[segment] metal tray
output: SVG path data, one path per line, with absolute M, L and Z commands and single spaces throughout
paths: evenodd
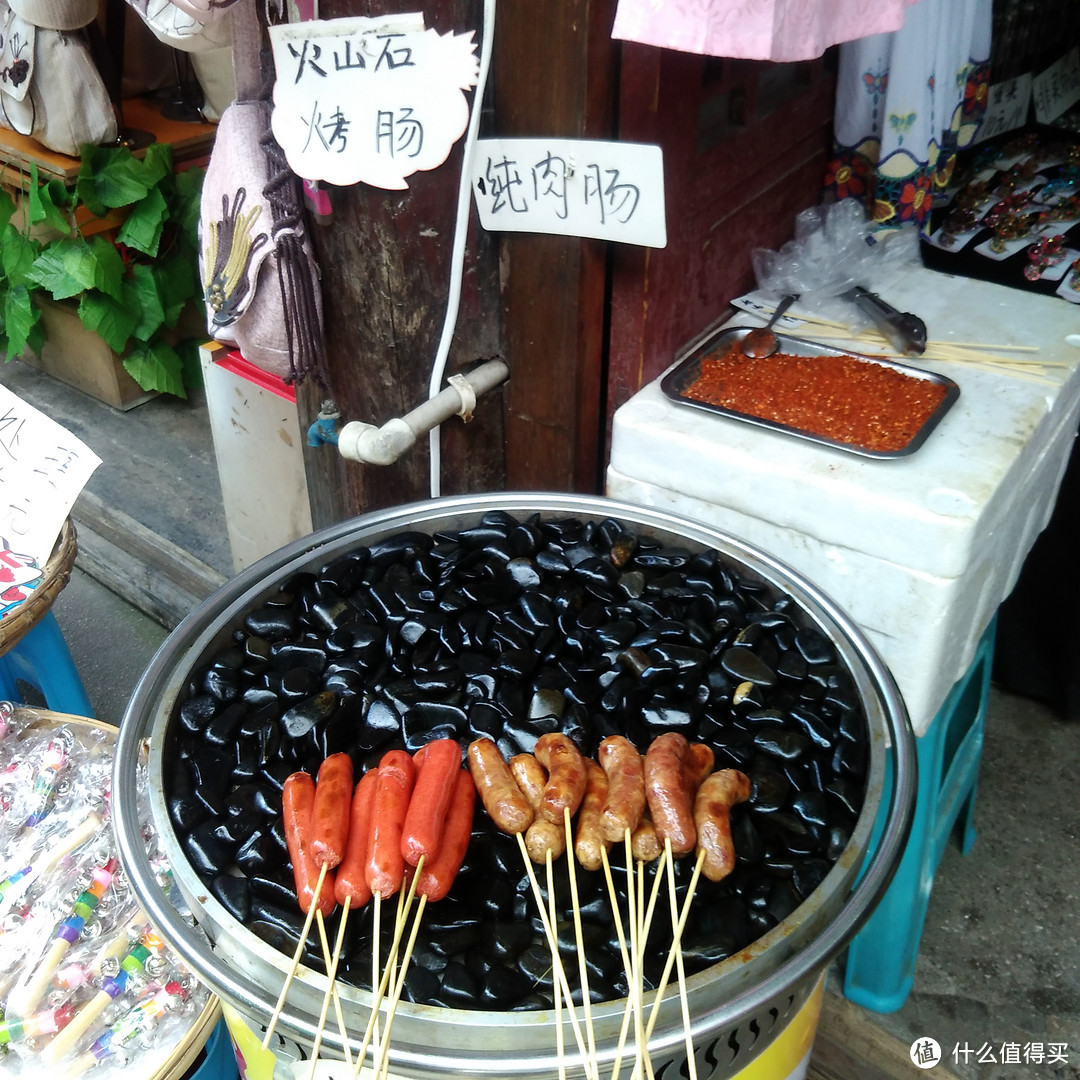
M 946 394 L 934 411 L 906 445 L 898 450 L 875 450 L 836 440 L 799 428 L 687 397 L 685 391 L 698 377 L 703 358 L 717 351 L 723 352 L 734 342 L 746 336 L 753 327 L 730 327 L 713 332 L 694 345 L 661 380 L 661 390 L 671 400 L 700 410 L 750 423 L 861 456 L 875 458 L 896 458 L 910 455 L 921 446 L 959 396 L 960 390 L 954 381 L 939 374 L 870 355 L 834 348 L 804 339 L 778 334 L 779 351 L 808 357 L 823 356 L 852 357 L 945 387 Z M 758 360 L 765 378 L 770 359 Z

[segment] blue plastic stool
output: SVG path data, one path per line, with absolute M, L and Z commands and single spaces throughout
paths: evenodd
M 215 1026 L 205 1047 L 205 1055 L 201 1064 L 190 1075 L 189 1080 L 238 1080 L 239 1070 L 230 1036 L 225 1022 L 222 1018 Z
M 26 704 L 18 686 L 19 679 L 37 689 L 44 698 L 47 709 L 93 718 L 90 702 L 70 652 L 54 615 L 50 609 L 7 653 L 0 657 L 0 699 Z
M 918 767 L 917 797 L 909 839 L 892 882 L 868 920 L 848 946 L 843 993 L 849 1000 L 881 1014 L 900 1010 L 910 993 L 933 881 L 950 835 L 955 828 L 962 854 L 968 854 L 974 841 L 973 816 L 991 676 L 995 622 L 991 621 L 977 648 L 974 661 L 965 676 L 956 683 L 926 733 L 916 740 Z M 887 807 L 881 808 L 871 841 L 871 852 L 877 846 Z M 891 784 L 891 759 L 887 764 L 886 790 Z

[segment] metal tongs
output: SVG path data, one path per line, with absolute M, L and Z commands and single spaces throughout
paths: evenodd
M 924 321 L 914 314 L 901 312 L 881 299 L 879 295 L 858 285 L 840 294 L 842 298 L 850 301 L 872 320 L 894 347 L 904 354 L 923 354 L 927 343 L 927 330 Z

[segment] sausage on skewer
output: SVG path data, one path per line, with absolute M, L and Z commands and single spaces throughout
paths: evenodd
M 335 907 L 333 870 L 327 870 L 316 900 L 316 890 L 322 868 L 315 860 L 310 849 L 312 820 L 316 791 L 315 781 L 307 772 L 294 772 L 286 778 L 282 795 L 282 809 L 285 838 L 292 865 L 298 904 L 306 915 L 314 905 L 325 916 L 331 914 Z
M 597 760 L 609 780 L 608 795 L 601 812 L 600 828 L 604 839 L 611 843 L 622 843 L 628 830 L 631 834 L 637 829 L 646 805 L 643 759 L 637 748 L 625 736 L 614 735 L 603 738 L 597 749 Z
M 587 870 L 594 871 L 601 869 L 605 856 L 612 843 L 604 837 L 601 826 L 601 813 L 608 796 L 609 784 L 607 775 L 600 765 L 590 759 L 585 759 L 587 777 L 586 788 L 578 816 L 574 853 L 581 866 Z
M 666 732 L 653 740 L 646 753 L 644 767 L 646 794 L 652 820 L 661 845 L 670 840 L 672 852 L 676 857 L 688 854 L 695 849 L 696 835 L 693 814 L 693 801 L 687 790 L 685 765 L 690 743 L 681 735 L 674 732 Z
M 537 740 L 534 749 L 534 754 L 539 763 L 547 770 L 548 778 L 537 814 L 556 825 L 563 824 L 566 812 L 573 816 L 577 811 L 584 797 L 587 781 L 585 760 L 576 746 L 567 736 L 560 733 L 546 733 Z
M 695 798 L 694 813 L 697 830 L 698 853 L 703 853 L 702 874 L 711 881 L 720 881 L 734 869 L 736 859 L 731 831 L 730 816 L 731 807 L 748 799 L 752 788 L 746 775 L 736 769 L 725 769 L 712 773 L 701 785 Z
M 350 814 L 353 792 L 353 769 L 351 757 L 345 753 L 335 753 L 324 759 L 318 771 L 312 815 L 311 838 L 311 853 L 316 863 L 333 868 L 340 864 L 345 854 L 350 826 Z
M 500 830 L 511 835 L 524 833 L 533 820 L 533 810 L 517 785 L 507 764 L 493 740 L 486 738 L 480 738 L 469 744 L 466 754 L 469 770 L 485 810 Z
M 430 861 L 439 849 L 445 825 L 461 766 L 461 749 L 456 740 L 446 738 L 434 740 L 423 747 L 422 766 L 417 773 L 404 823 L 401 843 L 402 857 L 411 866 L 416 866 L 422 857 Z
M 385 898 L 391 896 L 401 887 L 404 875 L 404 860 L 401 850 L 402 831 L 414 782 L 415 770 L 412 757 L 404 750 L 390 750 L 380 760 L 371 827 L 370 846 L 365 876 L 372 893 Z
M 378 782 L 378 770 L 374 767 L 363 775 L 355 787 L 352 798 L 349 833 L 344 858 L 336 870 L 334 892 L 335 898 L 342 906 L 348 898 L 352 908 L 362 907 L 371 899 L 372 891 L 367 882 L 365 870 L 368 858 L 375 793 Z
M 459 767 L 455 776 L 452 797 L 439 849 L 431 859 L 427 859 L 417 879 L 416 893 L 432 902 L 440 900 L 447 895 L 463 862 L 471 835 L 475 804 L 476 789 L 470 773 Z
M 527 852 L 531 861 L 543 866 L 549 857 L 554 860 L 562 856 L 566 848 L 565 827 L 561 824 L 557 826 L 543 818 L 536 816 L 525 832 L 525 843 Z M 548 773 L 532 754 L 516 754 L 510 759 L 509 766 L 516 783 L 535 812 L 541 803 Z

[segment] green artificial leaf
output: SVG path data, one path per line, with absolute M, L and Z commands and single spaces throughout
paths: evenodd
M 40 311 L 32 302 L 30 291 L 23 285 L 8 290 L 4 296 L 4 327 L 7 338 L 7 357 L 22 355 L 26 349 L 31 332 L 40 317 Z
M 124 261 L 113 243 L 106 236 L 95 236 L 88 242 L 94 259 L 94 277 L 93 286 L 117 300 L 123 299 L 121 285 L 125 272 Z
M 164 143 L 153 143 L 146 148 L 142 161 L 147 182 L 153 185 L 160 185 L 165 180 L 171 186 L 174 172 L 172 148 L 170 144 Z
M 166 221 L 169 215 L 169 209 L 165 198 L 161 191 L 154 188 L 142 199 L 132 207 L 118 233 L 117 240 L 122 243 L 151 257 L 156 257 Z
M 124 352 L 137 324 L 137 316 L 128 306 L 107 295 L 94 291 L 88 291 L 83 294 L 79 302 L 78 313 L 84 327 L 99 336 L 117 355 Z
M 7 281 L 10 286 L 18 286 L 27 284 L 29 271 L 41 250 L 41 244 L 25 235 L 9 222 L 0 234 L 0 266 Z
M 167 393 L 186 398 L 183 376 L 183 362 L 175 350 L 163 342 L 134 346 L 123 360 L 124 367 L 143 390 Z
M 181 233 L 193 251 L 198 251 L 198 234 L 201 209 L 201 196 L 205 175 L 205 168 L 191 168 L 177 174 L 175 180 L 175 191 L 173 213 L 173 219 Z
M 176 350 L 181 359 L 183 367 L 183 380 L 186 388 L 198 388 L 203 386 L 203 372 L 199 340 L 188 338 L 176 344 Z
M 111 146 L 107 147 L 83 147 L 83 156 L 75 187 L 77 198 L 86 204 L 93 214 L 104 216 L 109 209 L 127 206 L 141 200 L 154 185 L 153 173 L 125 147 Z
M 124 270 L 123 261 L 114 246 L 105 237 L 97 236 L 88 242 L 79 237 L 58 240 L 46 246 L 35 260 L 26 275 L 27 281 L 40 285 L 56 299 L 70 298 L 90 289 L 98 289 L 117 300 L 121 299 L 121 281 Z
M 193 300 L 202 300 L 202 290 L 195 263 L 192 259 L 178 254 L 155 263 L 152 267 L 164 315 L 164 324 L 169 327 L 174 327 L 186 305 Z
M 95 260 L 88 245 L 80 238 L 58 240 L 44 248 L 26 274 L 27 280 L 40 286 L 49 292 L 54 299 L 63 299 L 77 295 L 93 287 L 95 283 Z
M 133 336 L 139 341 L 146 342 L 160 329 L 166 319 L 155 275 L 151 266 L 137 265 L 132 268 L 131 278 L 124 282 L 124 306 L 130 311 L 137 314 L 138 318 L 132 331 Z
M 28 337 L 27 345 L 36 355 L 40 356 L 45 342 L 45 332 L 43 322 L 39 319 L 34 325 Z
M 7 226 L 16 208 L 14 200 L 6 189 L 0 188 L 0 231 Z
M 69 215 L 71 200 L 70 192 L 62 182 L 55 180 L 44 183 L 38 183 L 36 166 L 31 165 L 30 185 L 27 194 L 27 223 L 33 225 L 41 223 L 63 235 L 71 234 L 72 224 Z

